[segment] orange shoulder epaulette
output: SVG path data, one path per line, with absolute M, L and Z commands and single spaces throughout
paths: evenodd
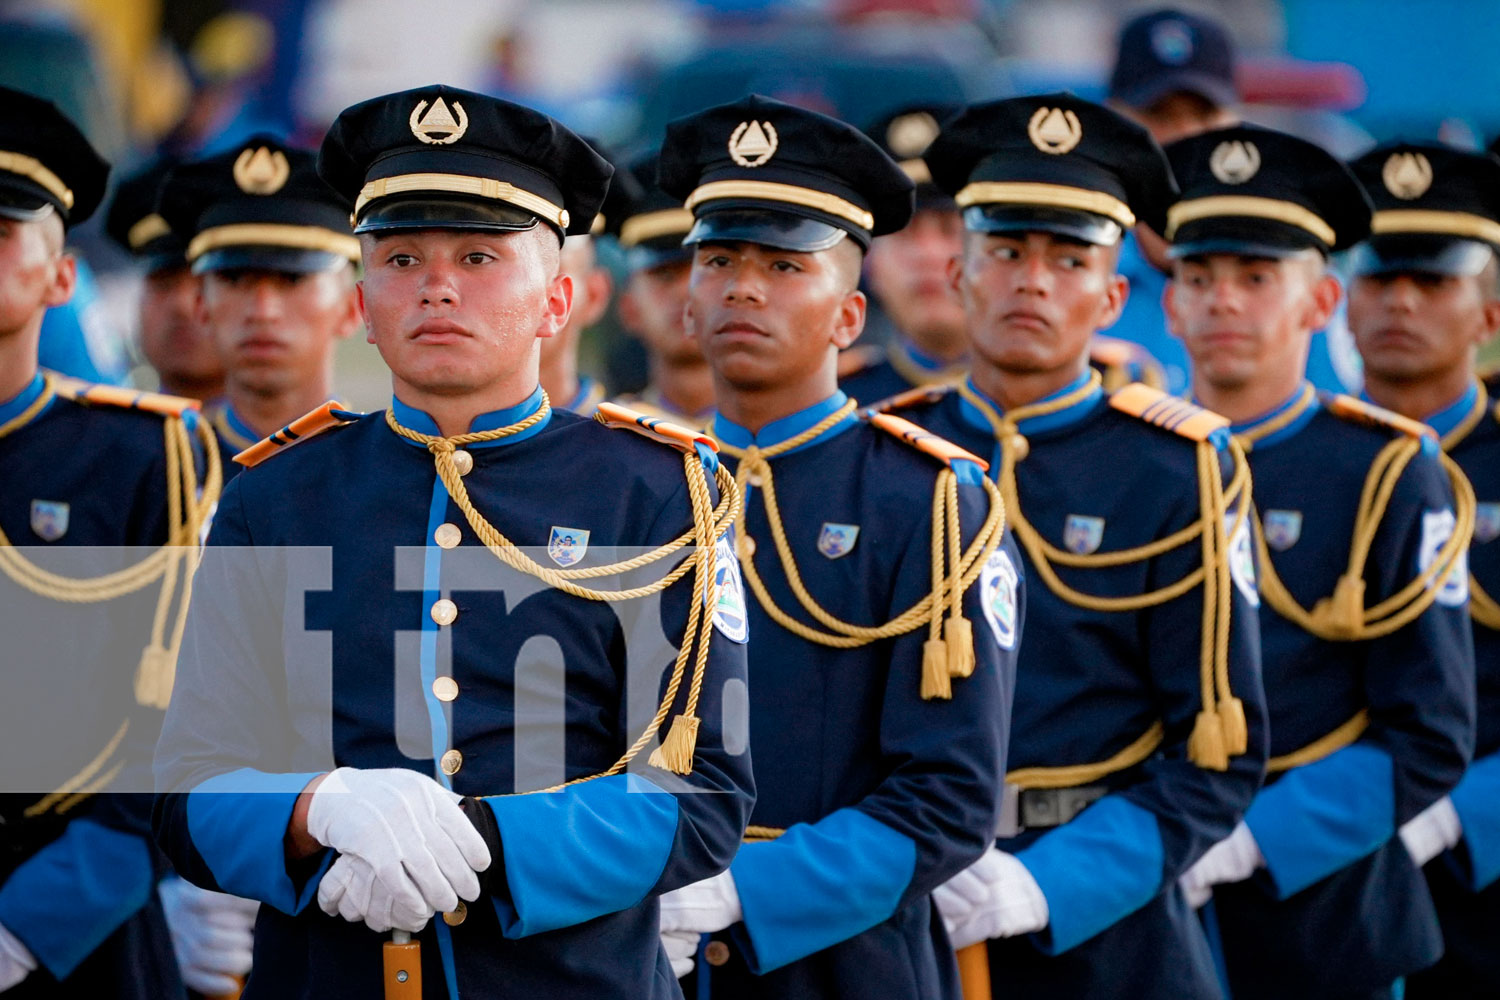
M 109 385 L 91 383 L 73 378 L 53 375 L 52 382 L 54 390 L 58 396 L 88 405 L 135 409 L 170 417 L 180 417 L 186 412 L 199 410 L 202 404 L 196 399 Z
M 987 462 L 963 448 L 905 419 L 890 413 L 874 412 L 867 411 L 864 418 L 872 425 L 894 436 L 922 452 L 950 465 L 957 461 L 970 461 L 987 472 L 989 467 Z
M 1427 425 L 1389 410 L 1345 394 L 1327 394 L 1323 400 L 1326 409 L 1331 413 L 1345 419 L 1368 426 L 1388 428 L 1415 437 L 1436 437 L 1435 431 Z
M 1227 418 L 1187 401 L 1141 383 L 1133 383 L 1118 390 L 1109 397 L 1110 406 L 1115 409 L 1194 441 L 1206 441 L 1218 431 L 1227 429 L 1231 424 Z
M 915 406 L 935 403 L 954 390 L 952 385 L 937 384 L 929 386 L 917 386 L 900 392 L 862 408 L 866 413 L 886 413 Z
M 705 446 L 717 453 L 719 449 L 718 443 L 707 433 L 693 430 L 668 420 L 648 415 L 613 402 L 606 401 L 599 404 L 594 419 L 607 427 L 625 429 L 685 452 L 694 451 L 697 445 Z
M 234 456 L 234 461 L 247 468 L 252 467 L 292 445 L 317 435 L 331 428 L 354 422 L 361 414 L 345 410 L 336 402 L 328 402 L 293 421 L 289 424 Z

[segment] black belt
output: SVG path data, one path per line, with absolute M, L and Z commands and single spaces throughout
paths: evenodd
M 996 834 L 1001 838 L 1014 837 L 1027 830 L 1050 829 L 1065 825 L 1090 805 L 1109 793 L 1110 788 L 1102 784 L 1086 785 L 1051 789 L 1029 789 L 1007 784 L 1003 793 L 1001 815 Z

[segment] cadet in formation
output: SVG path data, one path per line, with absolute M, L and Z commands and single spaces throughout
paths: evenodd
M 475 93 L 435 86 L 369 100 L 340 114 L 320 150 L 319 174 L 353 205 L 365 272 L 358 292 L 369 333 L 392 372 L 393 400 L 385 411 L 363 417 L 325 405 L 239 457 L 249 467 L 224 493 L 201 568 L 172 704 L 157 753 L 156 836 L 181 874 L 198 885 L 262 901 L 247 997 L 367 998 L 375 995 L 503 997 L 508 995 L 675 998 L 679 990 L 659 938 L 657 894 L 721 872 L 739 845 L 754 797 L 745 725 L 745 625 L 736 567 L 725 536 L 739 500 L 708 439 L 614 410 L 613 427 L 553 409 L 538 381 L 538 341 L 566 324 L 574 288 L 558 266 L 562 241 L 589 231 L 611 173 L 605 159 L 544 114 Z
M 349 203 L 317 177 L 314 155 L 261 134 L 221 154 L 175 167 L 160 190 L 158 212 L 186 245 L 186 257 L 199 282 L 199 318 L 225 366 L 225 397 L 206 408 L 225 454 L 235 455 L 331 398 L 335 348 L 360 328 L 354 273 L 360 246 L 349 230 Z M 241 467 L 229 462 L 226 473 L 232 478 Z
M 714 388 L 712 373 L 696 340 L 689 336 L 682 323 L 693 251 L 681 244 L 693 223 L 692 213 L 656 185 L 658 155 L 651 153 L 632 162 L 626 171 L 616 171 L 605 206 L 606 223 L 625 259 L 626 279 L 616 304 L 622 329 L 640 341 L 646 350 L 649 378 L 647 386 L 639 393 L 619 398 L 618 403 L 692 427 L 703 427 L 713 418 Z
M 1500 332 L 1500 273 L 1495 252 L 1500 245 L 1500 164 L 1491 157 L 1436 145 L 1400 143 L 1379 147 L 1351 164 L 1375 205 L 1371 237 L 1355 251 L 1349 306 L 1349 322 L 1364 362 L 1366 395 L 1371 401 L 1429 426 L 1472 483 L 1477 501 L 1470 555 L 1470 605 L 1477 680 L 1477 730 L 1473 762 L 1457 786 L 1432 811 L 1447 850 L 1424 867 L 1442 930 L 1445 953 L 1436 965 L 1407 979 L 1407 998 L 1485 997 L 1500 994 L 1500 954 L 1495 938 L 1500 913 L 1500 638 L 1500 611 L 1493 597 L 1500 589 L 1500 408 L 1475 374 L 1475 350 Z
M 557 333 L 541 341 L 540 380 L 542 387 L 557 400 L 559 408 L 586 417 L 593 416 L 598 406 L 607 397 L 604 385 L 591 376 L 579 372 L 578 367 L 581 339 L 586 329 L 599 322 L 608 311 L 613 290 L 613 278 L 608 268 L 601 262 L 595 242 L 606 220 L 597 219 L 593 229 L 568 240 L 562 249 L 561 270 L 571 278 L 574 291 L 573 306 L 567 322 Z
M 1461 474 L 1446 472 L 1436 438 L 1423 426 L 1342 396 L 1320 397 L 1304 375 L 1310 340 L 1338 305 L 1339 283 L 1327 271 L 1327 255 L 1357 243 L 1370 229 L 1370 203 L 1345 165 L 1312 143 L 1269 130 L 1243 126 L 1205 133 L 1167 148 L 1183 194 L 1168 212 L 1166 233 L 1176 265 L 1165 303 L 1170 324 L 1190 352 L 1195 399 L 1229 417 L 1251 460 L 1263 600 L 1261 634 L 1271 737 L 1270 777 L 1238 828 L 1188 873 L 1187 888 L 1201 898 L 1211 888 L 1230 989 L 1235 997 L 1388 997 L 1397 978 L 1433 963 L 1442 948 L 1432 903 L 1417 867 L 1443 845 L 1423 849 L 1415 864 L 1397 830 L 1442 799 L 1463 772 L 1473 741 L 1473 655 L 1467 620 L 1465 554 L 1474 500 Z
M 1176 884 L 1179 875 L 1234 827 L 1259 784 L 1266 742 L 1243 461 L 1222 418 L 1140 384 L 1106 395 L 1089 364 L 1089 339 L 1119 316 L 1129 288 L 1116 269 L 1121 239 L 1138 221 L 1157 228 L 1175 191 L 1165 157 L 1144 129 L 1100 106 L 1061 93 L 975 105 L 947 125 L 925 155 L 935 181 L 954 196 L 966 225 L 964 254 L 953 270 L 972 341 L 972 375 L 952 391 L 898 396 L 892 409 L 988 459 L 1022 549 L 1031 587 L 999 837 L 980 862 L 938 890 L 937 898 L 955 944 L 987 949 L 995 995 L 1183 998 L 1221 995 L 1207 939 Z
M 156 209 L 161 185 L 175 161 L 162 158 L 118 183 L 105 221 L 109 236 L 132 256 L 142 270 L 137 330 L 141 355 L 159 377 L 159 391 L 205 402 L 216 398 L 224 392 L 224 366 L 198 314 L 198 281 L 192 274 L 185 256 L 187 241 L 174 233 Z
M 994 826 L 1023 606 L 1022 584 L 997 492 L 983 477 L 983 461 L 890 416 L 862 416 L 836 384 L 837 354 L 861 332 L 866 303 L 856 284 L 870 240 L 903 227 L 912 213 L 911 181 L 871 140 L 848 124 L 756 95 L 671 123 L 661 157 L 661 186 L 696 214 L 685 242 L 694 249 L 686 322 L 713 368 L 719 411 L 713 426 L 746 497 L 735 535 L 750 592 L 750 728 L 759 796 L 745 844 L 725 874 L 670 893 L 662 901 L 662 929 L 680 972 L 695 966 L 684 992 L 724 1000 L 751 998 L 959 997 L 954 955 L 929 894 L 984 851 Z
M 217 451 L 191 400 L 68 382 L 38 369 L 38 340 L 45 310 L 67 302 L 74 289 L 76 260 L 65 249 L 66 231 L 88 219 L 101 202 L 109 169 L 77 128 L 46 100 L 0 87 L 0 482 L 0 604 L 6 648 L 5 690 L 0 702 L 0 991 L 13 998 L 180 997 L 183 989 L 155 884 L 165 871 L 150 841 L 150 759 L 166 703 L 188 562 L 218 489 Z

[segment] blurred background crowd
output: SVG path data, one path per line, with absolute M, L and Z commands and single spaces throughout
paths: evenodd
M 754 91 L 826 112 L 863 126 L 912 103 L 953 104 L 1064 88 L 1095 100 L 1106 97 L 1122 22 L 1156 4 L 1052 0 L 0 0 L 0 83 L 49 97 L 75 119 L 122 176 L 159 155 L 188 156 L 217 152 L 265 130 L 314 148 L 339 109 L 370 96 L 437 82 L 488 92 L 540 108 L 622 156 L 651 147 L 671 118 Z M 1245 119 L 1303 135 L 1346 157 L 1393 138 L 1436 139 L 1477 149 L 1500 131 L 1500 62 L 1492 57 L 1498 30 L 1490 5 L 1479 0 L 1228 0 L 1178 3 L 1225 25 L 1236 48 L 1234 110 Z M 92 380 L 155 387 L 136 346 L 138 276 L 129 255 L 102 236 L 102 213 L 72 237 L 87 270 L 73 303 L 48 315 L 42 343 L 42 365 Z M 581 367 L 618 392 L 637 390 L 645 376 L 642 353 L 607 311 L 584 335 Z M 383 405 L 389 386 L 372 348 L 356 338 L 341 347 L 336 388 L 346 404 L 358 408 Z M 1324 338 L 1328 380 L 1358 386 L 1358 363 L 1337 323 Z M 1170 59 L 1174 38 L 1151 39 L 1160 57 Z M 603 265 L 618 266 L 605 246 Z

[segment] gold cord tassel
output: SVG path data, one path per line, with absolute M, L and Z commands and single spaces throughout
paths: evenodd
M 923 700 L 943 699 L 948 701 L 952 696 L 951 676 L 949 668 L 949 646 L 942 638 L 930 638 L 923 643 L 922 677 L 920 695 Z
M 689 775 L 692 771 L 700 720 L 696 715 L 679 714 L 675 717 L 667 735 L 659 747 L 652 751 L 648 761 L 651 765 L 681 775 Z
M 175 678 L 175 659 L 167 649 L 155 644 L 143 649 L 134 681 L 134 691 L 137 704 L 162 709 L 167 708 Z
M 962 606 L 963 592 L 961 564 L 961 525 L 959 517 L 957 475 L 950 469 L 945 469 L 939 476 L 937 487 L 943 494 L 946 511 L 947 555 L 951 574 L 948 583 L 950 605 L 948 618 L 944 627 L 948 672 L 952 677 L 965 678 L 972 676 L 976 661 L 972 625 L 963 615 Z M 940 599 L 938 594 L 934 593 L 934 602 Z
M 975 656 L 972 624 L 965 618 L 961 616 L 955 618 L 951 617 L 945 622 L 944 637 L 947 671 L 952 677 L 965 678 L 972 676 L 975 666 Z
M 1237 697 L 1230 697 L 1219 701 L 1217 708 L 1226 749 L 1229 755 L 1242 755 L 1248 751 L 1248 727 L 1243 701 Z
M 1225 734 L 1220 716 L 1216 711 L 1203 710 L 1197 714 L 1194 727 L 1189 740 L 1188 751 L 1190 760 L 1202 768 L 1219 771 L 1227 771 L 1229 760 Z
M 1332 596 L 1318 601 L 1312 612 L 1313 619 L 1323 631 L 1324 636 L 1339 639 L 1353 639 L 1359 636 L 1365 626 L 1365 582 L 1361 576 L 1349 573 L 1340 576 Z

